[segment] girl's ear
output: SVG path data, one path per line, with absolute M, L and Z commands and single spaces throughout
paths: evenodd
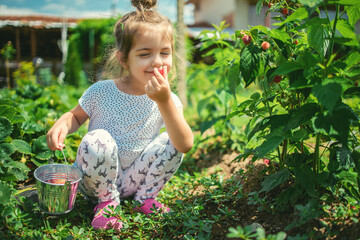
M 124 60 L 123 54 L 119 51 L 117 51 L 116 56 L 116 57 L 123 68 L 126 69 L 127 67 L 126 62 Z

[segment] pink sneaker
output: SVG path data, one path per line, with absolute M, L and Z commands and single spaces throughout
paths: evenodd
M 114 208 L 118 205 L 120 205 L 116 202 L 112 201 L 109 201 L 105 202 L 99 203 L 95 206 L 94 211 L 96 211 L 95 215 L 91 224 L 93 228 L 98 230 L 101 229 L 108 229 L 112 228 L 119 231 L 122 227 L 122 222 L 118 222 L 118 218 L 114 217 L 107 218 L 103 216 L 104 210 L 104 208 L 110 206 L 114 206 Z M 106 209 L 110 210 L 110 207 Z
M 146 215 L 148 215 L 154 212 L 152 211 L 155 210 L 155 207 L 157 212 L 161 211 L 162 213 L 169 212 L 170 212 L 170 208 L 169 208 L 155 200 L 156 199 L 151 198 L 150 199 L 146 199 L 141 206 L 137 208 L 138 211 L 143 213 Z

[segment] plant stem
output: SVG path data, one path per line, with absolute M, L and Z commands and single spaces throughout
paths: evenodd
M 286 138 L 283 143 L 283 147 L 280 161 L 280 168 L 282 169 L 284 166 L 284 160 L 286 156 L 287 150 L 287 145 L 288 141 Z
M 320 145 L 320 139 L 321 135 L 319 132 L 316 136 L 316 142 L 314 156 L 314 162 L 315 168 L 314 170 L 316 178 L 319 173 L 320 171 L 320 149 L 319 151 Z
M 336 15 L 334 20 L 334 24 L 332 33 L 331 42 L 330 54 L 329 55 L 331 56 L 333 52 L 334 44 L 334 40 L 336 31 L 336 27 L 339 16 L 339 5 L 336 5 Z

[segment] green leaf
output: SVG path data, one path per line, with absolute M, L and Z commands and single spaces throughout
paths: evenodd
M 262 9 L 264 0 L 258 0 L 256 6 L 256 12 L 258 16 L 260 16 L 261 10 Z
M 348 88 L 348 89 L 344 91 L 344 96 L 354 96 L 352 95 L 360 96 L 360 87 L 352 87 Z
M 357 4 L 352 6 L 347 9 L 347 13 L 349 20 L 350 25 L 353 27 L 354 27 L 356 23 L 360 18 L 360 3 L 359 0 Z
M 2 141 L 11 134 L 12 130 L 12 125 L 10 121 L 6 118 L 2 117 L 0 117 L 0 141 Z
M 324 2 L 324 0 L 299 0 L 300 3 L 307 7 L 312 8 L 316 7 L 320 4 Z
M 348 149 L 344 148 L 337 147 L 333 149 L 331 149 L 330 154 L 328 167 L 329 171 L 333 172 L 337 172 L 341 170 L 347 170 L 350 168 L 351 158 L 351 153 Z
M 290 112 L 290 120 L 289 118 L 286 126 L 283 131 L 285 131 L 284 132 L 289 130 L 294 129 L 306 123 L 314 117 L 315 115 L 319 110 L 319 106 L 315 103 L 307 103 L 302 106 L 298 108 L 291 111 Z
M 225 120 L 226 118 L 225 116 L 221 116 L 216 118 L 215 118 L 211 120 L 203 122 L 202 123 L 200 127 L 201 131 L 201 135 L 202 134 L 207 130 L 211 128 L 213 126 L 218 122 L 222 120 Z
M 228 102 L 233 99 L 234 99 L 234 96 L 227 91 L 225 90 L 216 90 L 216 95 L 222 104 L 224 106 L 228 106 Z
M 258 75 L 260 64 L 260 57 L 261 51 L 258 46 L 256 46 L 253 44 L 246 47 L 244 48 L 241 54 L 240 61 L 240 73 L 246 84 L 245 87 L 249 86 L 251 83 L 255 81 Z
M 309 135 L 305 129 L 300 129 L 298 130 L 293 133 L 291 138 L 289 139 L 296 142 L 300 142 L 305 140 L 309 138 Z
M 346 5 L 355 5 L 359 4 L 358 0 L 328 0 L 327 3 L 327 4 L 331 4 Z
M 8 105 L 0 105 L 0 116 L 1 116 L 5 117 L 9 119 L 15 115 L 17 113 L 16 108 Z
M 46 136 L 44 135 L 42 136 L 41 136 L 34 141 L 32 145 L 32 151 L 35 155 L 36 153 L 36 158 L 43 160 L 49 159 L 51 155 L 51 150 L 48 148 L 46 140 Z
M 21 162 L 11 161 L 10 162 L 6 164 L 7 170 L 7 174 L 8 176 L 6 178 L 11 181 L 22 181 L 27 179 L 28 178 L 27 174 L 30 170 L 25 164 Z
M 315 132 L 318 133 L 322 133 L 326 135 L 334 136 L 338 134 L 338 133 L 332 126 L 332 120 L 330 114 L 326 114 L 324 115 L 320 113 L 312 119 L 312 126 Z
M 350 53 L 346 59 L 345 61 L 349 69 L 350 68 L 354 66 L 359 66 L 360 62 L 360 53 L 357 51 L 353 51 L 355 52 Z
M 341 103 L 336 106 L 331 114 L 331 122 L 332 126 L 336 131 L 338 134 L 335 135 L 336 139 L 340 142 L 346 146 L 348 142 L 348 138 L 350 129 L 350 126 L 352 122 L 358 122 L 359 118 L 353 110 L 352 108 L 347 105 L 343 103 Z
M 277 39 L 285 43 L 289 43 L 290 42 L 290 38 L 288 34 L 284 31 L 277 29 L 273 29 L 270 33 L 270 37 Z
M 278 172 L 267 177 L 266 178 L 261 184 L 262 188 L 259 192 L 268 192 L 288 180 L 290 176 L 290 173 L 288 169 L 284 168 L 279 171 Z
M 236 89 L 239 85 L 241 81 L 241 78 L 239 73 L 240 69 L 240 65 L 239 62 L 231 64 L 231 65 L 228 72 L 227 77 L 229 80 L 229 87 L 232 94 L 236 97 Z
M 327 51 L 327 49 L 329 45 L 329 37 L 330 35 L 328 29 L 322 24 L 313 24 L 309 26 L 308 33 L 308 41 L 311 47 L 312 47 L 317 51 L 320 56 L 324 57 Z
M 10 143 L 1 143 L 0 146 L 0 158 L 6 157 L 10 155 L 15 152 L 16 149 L 14 145 Z
M 315 198 L 318 197 L 318 194 L 315 189 L 316 183 L 316 181 L 314 173 L 309 166 L 305 165 L 302 165 L 299 167 L 294 168 L 294 173 L 296 178 L 296 182 L 300 183 L 300 184 L 305 190 L 308 194 L 310 196 Z
M 270 79 L 272 79 L 277 75 L 282 75 L 298 70 L 303 68 L 303 67 L 300 63 L 296 62 L 284 62 L 271 74 Z
M 28 154 L 32 154 L 31 147 L 28 143 L 22 140 L 16 139 L 12 141 L 13 144 L 20 153 Z
M 331 112 L 334 108 L 336 104 L 339 100 L 341 96 L 342 90 L 342 88 L 340 84 L 336 83 L 328 83 L 330 84 L 323 85 L 319 84 L 314 86 L 312 90 L 312 94 L 316 97 L 321 104 L 323 106 L 329 110 Z
M 302 8 L 299 8 L 288 17 L 285 21 L 279 23 L 275 23 L 272 25 L 280 25 L 280 26 L 289 22 L 296 21 L 300 21 L 308 18 L 309 16 L 309 14 L 305 7 L 300 7 Z
M 336 28 L 344 38 L 350 39 L 349 41 L 344 43 L 345 45 L 350 46 L 358 46 L 359 44 L 358 40 L 357 39 L 354 27 L 351 26 L 347 20 L 343 19 L 339 19 L 337 23 Z
M 285 138 L 284 136 L 274 135 L 276 136 L 271 136 L 266 140 L 258 147 L 256 149 L 258 157 L 261 158 L 263 157 L 274 150 L 282 143 Z
M 357 185 L 357 176 L 356 172 L 350 172 L 348 170 L 344 171 L 343 171 L 336 175 L 340 178 L 338 179 L 343 182 L 347 182 L 353 185 Z
M 6 182 L 0 181 L 0 205 L 2 205 L 4 206 L 10 203 L 10 199 L 12 191 L 12 189 L 8 184 L 7 186 Z

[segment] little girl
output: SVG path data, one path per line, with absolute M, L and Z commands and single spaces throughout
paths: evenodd
M 88 132 L 83 138 L 78 149 L 75 165 L 83 172 L 84 177 L 79 186 L 80 191 L 88 198 L 96 201 L 95 214 L 92 225 L 95 229 L 122 228 L 122 222 L 118 222 L 115 217 L 106 218 L 102 215 L 103 209 L 109 206 L 117 206 L 122 198 L 131 196 L 142 204 L 137 210 L 149 215 L 155 209 L 165 212 L 170 210 L 156 200 L 156 197 L 176 171 L 181 163 L 183 155 L 191 149 L 193 144 L 193 134 L 182 113 L 182 105 L 178 97 L 170 91 L 167 72 L 171 70 L 174 45 L 173 29 L 170 20 L 152 9 L 156 6 L 157 0 L 131 0 L 132 4 L 137 10 L 124 15 L 116 24 L 114 31 L 116 39 L 116 47 L 107 65 L 108 69 L 117 70 L 110 80 L 99 81 L 88 88 L 79 100 L 79 104 L 73 109 L 61 116 L 47 134 L 47 145 L 52 150 L 59 150 L 63 148 L 66 135 L 75 131 L 89 118 Z M 165 124 L 166 132 L 159 134 L 160 130 Z M 112 64 L 115 58 L 116 66 Z

